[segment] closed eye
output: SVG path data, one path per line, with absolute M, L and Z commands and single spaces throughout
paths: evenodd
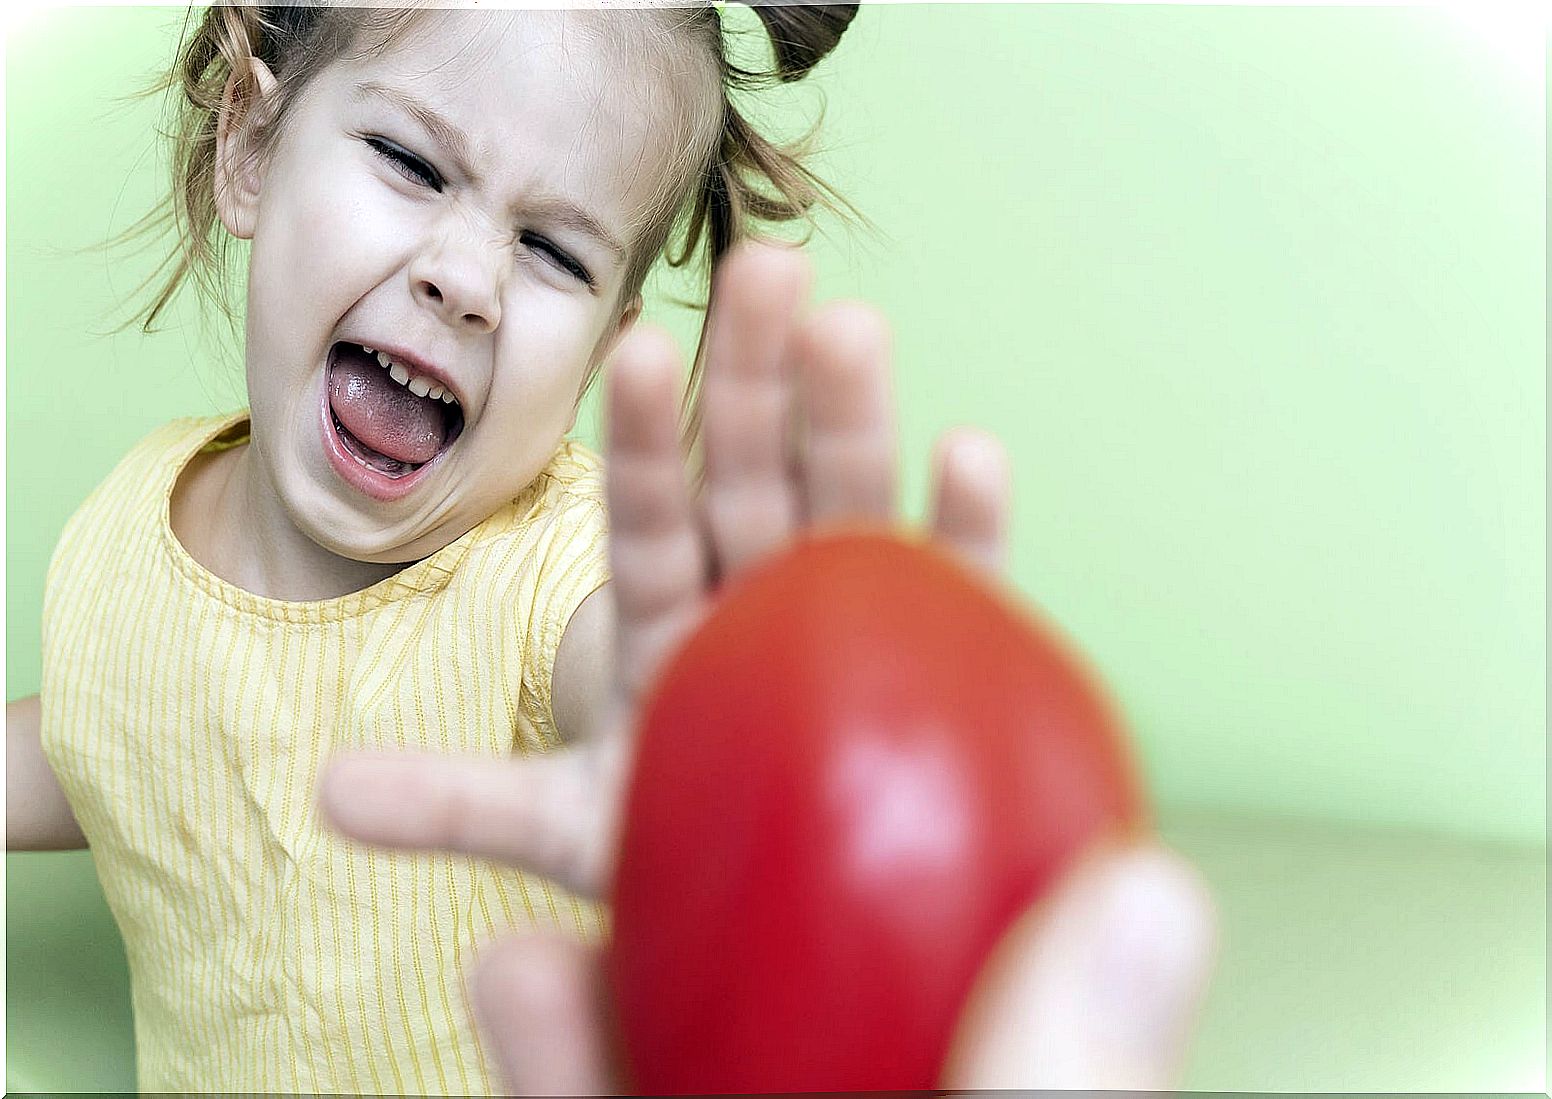
M 370 147 L 410 181 L 429 187 L 438 192 L 442 190 L 443 182 L 439 174 L 423 160 L 392 142 L 376 137 L 369 137 L 364 139 Z
M 541 236 L 524 232 L 520 238 L 522 243 L 531 248 L 547 255 L 552 262 L 592 289 L 595 285 L 592 276 L 583 266 L 566 253 Z

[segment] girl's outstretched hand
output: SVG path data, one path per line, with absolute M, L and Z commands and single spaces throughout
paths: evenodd
M 747 242 L 734 247 L 717 271 L 708 328 L 703 397 L 704 487 L 692 497 L 678 427 L 684 371 L 670 336 L 640 327 L 623 340 L 606 373 L 608 426 L 606 466 L 612 578 L 606 598 L 597 695 L 573 747 L 543 756 L 495 761 L 409 753 L 341 758 L 324 773 L 319 799 L 334 827 L 366 842 L 401 848 L 456 851 L 506 860 L 585 896 L 602 897 L 610 880 L 638 700 L 663 662 L 696 625 L 718 583 L 755 560 L 781 548 L 806 526 L 859 520 L 889 522 L 897 518 L 897 468 L 887 325 L 877 311 L 860 303 L 838 302 L 808 309 L 812 272 L 804 253 L 790 246 Z M 977 431 L 945 434 L 935 451 L 930 524 L 935 538 L 986 570 L 1002 568 L 1010 494 L 1006 457 L 997 441 Z

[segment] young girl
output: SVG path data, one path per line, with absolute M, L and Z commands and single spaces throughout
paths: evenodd
M 727 90 L 755 79 L 727 61 L 717 8 L 492 12 L 212 7 L 168 79 L 188 101 L 175 137 L 174 264 L 146 323 L 190 277 L 217 291 L 227 243 L 248 240 L 244 350 L 249 408 L 229 416 L 175 421 L 142 440 L 87 500 L 65 528 L 46 582 L 42 696 L 8 706 L 8 846 L 89 847 L 128 950 L 142 1090 L 485 1094 L 497 1083 L 468 1018 L 462 979 L 479 944 L 505 927 L 551 927 L 596 941 L 632 700 L 716 578 L 783 543 L 802 523 L 893 512 L 883 325 L 867 309 L 841 305 L 800 320 L 808 269 L 791 250 L 734 246 L 755 220 L 791 220 L 822 198 L 818 182 L 737 113 Z M 611 549 L 599 459 L 565 437 L 592 377 L 637 322 L 643 281 L 681 224 L 685 260 L 703 240 L 716 275 L 706 336 L 706 488 L 690 523 L 673 425 L 679 377 L 661 333 L 636 334 L 611 391 Z M 937 530 L 975 557 L 996 558 L 1005 506 L 996 451 L 969 439 L 942 451 Z M 422 784 L 408 803 L 392 759 L 333 772 L 326 800 L 338 821 L 380 838 L 515 855 L 532 874 L 468 856 L 390 854 L 349 841 L 322 825 L 314 789 L 334 752 L 406 748 L 465 757 L 417 767 Z M 799 78 L 834 46 L 854 6 L 761 7 L 782 80 Z M 807 439 L 789 476 L 784 378 L 803 377 Z

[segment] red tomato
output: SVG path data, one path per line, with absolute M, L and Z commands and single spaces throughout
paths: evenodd
M 1009 606 L 970 572 L 935 549 L 875 533 L 847 533 L 807 541 L 736 580 L 666 668 L 644 710 L 614 889 L 613 941 L 608 961 L 622 1061 L 631 1087 L 646 1094 L 935 1089 L 958 1014 L 985 957 L 1011 922 L 1101 830 L 1139 828 L 1143 813 L 1117 726 L 1096 688 L 1050 630 Z

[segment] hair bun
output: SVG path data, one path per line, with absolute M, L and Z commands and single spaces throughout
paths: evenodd
M 773 47 L 776 63 L 775 77 L 784 83 L 800 79 L 833 50 L 858 10 L 859 4 L 822 3 L 811 0 L 747 0 L 765 26 Z

